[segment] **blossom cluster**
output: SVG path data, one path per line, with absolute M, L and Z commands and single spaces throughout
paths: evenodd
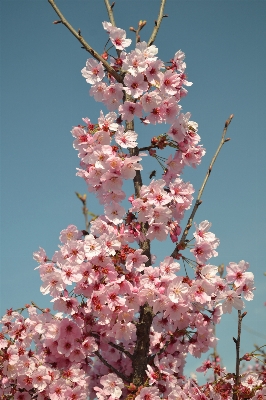
M 88 60 L 82 74 L 91 85 L 90 94 L 109 109 L 105 116 L 102 110 L 97 124 L 93 124 L 88 117 L 83 119 L 85 125 L 73 127 L 74 148 L 78 150 L 81 163 L 78 175 L 82 176 L 104 206 L 104 214 L 91 221 L 89 232 L 80 230 L 72 224 L 61 232 L 59 248 L 50 259 L 42 248 L 34 254 L 42 281 L 41 292 L 52 297 L 53 312 L 49 309 L 40 309 L 33 303 L 18 311 L 9 310 L 1 320 L 0 347 L 1 363 L 0 376 L 1 382 L 0 397 L 24 400 L 35 398 L 39 400 L 83 399 L 96 397 L 101 400 L 125 398 L 129 395 L 136 399 L 165 399 L 232 398 L 234 383 L 232 377 L 224 372 L 220 380 L 201 388 L 192 380 L 184 379 L 184 368 L 188 352 L 197 358 L 217 344 L 213 326 L 220 322 L 222 314 L 244 309 L 244 300 L 253 300 L 254 279 L 247 262 L 229 263 L 224 279 L 219 275 L 217 267 L 207 262 L 217 255 L 218 240 L 210 230 L 211 224 L 206 220 L 195 226 L 194 242 L 191 246 L 194 274 L 182 276 L 180 264 L 170 255 L 157 264 L 155 256 L 148 257 L 140 246 L 144 241 L 165 240 L 169 234 L 172 242 L 177 242 L 181 232 L 180 223 L 192 203 L 193 186 L 179 177 L 185 165 L 196 167 L 206 151 L 198 144 L 197 124 L 190 120 L 190 113 L 181 113 L 180 99 L 187 93 L 183 85 L 189 86 L 185 73 L 184 52 L 177 51 L 167 67 L 156 55 L 159 49 L 142 41 L 128 54 L 125 50 L 131 43 L 123 30 L 104 21 L 104 28 L 120 56 L 110 58 L 112 67 L 125 78 L 119 84 L 105 71 L 102 63 L 92 59 Z M 138 195 L 129 197 L 130 205 L 128 213 L 120 203 L 126 198 L 122 182 L 127 179 L 133 180 L 142 168 L 140 162 L 146 153 L 132 152 L 137 146 L 138 134 L 127 126 L 137 116 L 145 125 L 165 122 L 171 125 L 164 138 L 153 138 L 148 149 L 149 156 L 156 157 L 156 151 L 168 145 L 176 151 L 168 157 L 162 177 L 140 187 Z M 137 339 L 136 329 L 142 307 L 149 305 L 152 310 L 152 324 L 150 330 L 145 384 L 136 388 L 132 382 L 133 364 Z M 257 379 L 249 386 L 251 395 L 261 388 L 261 381 Z M 181 245 L 177 258 L 186 260 Z M 228 396 L 221 395 L 224 386 L 228 388 Z M 27 316 L 21 315 L 24 310 L 28 312 Z
M 147 259 L 140 249 L 134 249 L 123 243 L 123 235 L 115 234 L 116 226 L 100 217 L 92 223 L 92 233 L 84 237 L 73 224 L 61 232 L 60 239 L 63 243 L 50 261 L 42 248 L 33 257 L 40 263 L 39 268 L 42 281 L 41 292 L 52 296 L 53 309 L 58 313 L 53 315 L 48 309 L 38 315 L 36 307 L 27 306 L 28 318 L 10 310 L 2 319 L 3 328 L 1 344 L 3 361 L 3 394 L 11 390 L 26 399 L 37 391 L 39 400 L 49 396 L 53 399 L 73 397 L 84 398 L 95 390 L 100 400 L 110 396 L 117 398 L 126 393 L 123 381 L 114 373 L 110 374 L 108 366 L 102 363 L 103 359 L 126 376 L 132 373 L 131 359 L 134 349 L 139 308 L 147 302 L 152 306 L 154 315 L 150 336 L 150 362 L 147 366 L 147 379 L 150 388 L 141 391 L 141 397 L 147 392 L 174 398 L 181 389 L 186 392 L 182 379 L 185 360 L 188 352 L 197 358 L 215 346 L 217 340 L 212 327 L 219 322 L 223 313 L 231 312 L 232 308 L 243 309 L 244 304 L 239 294 L 244 294 L 247 300 L 251 300 L 251 288 L 248 295 L 246 289 L 253 280 L 253 273 L 247 272 L 248 264 L 242 260 L 239 264 L 230 263 L 224 280 L 217 275 L 217 267 L 210 265 L 198 266 L 194 279 L 179 275 L 180 265 L 169 255 L 157 266 L 144 267 Z M 205 232 L 209 222 L 205 221 L 199 225 L 196 235 L 200 232 L 211 240 L 216 240 L 211 232 Z M 237 285 L 230 282 L 237 277 Z M 74 285 L 72 291 L 67 288 Z M 8 334 L 9 340 L 4 339 Z

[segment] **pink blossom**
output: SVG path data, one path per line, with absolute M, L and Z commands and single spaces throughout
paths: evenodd
M 59 338 L 57 348 L 57 350 L 59 354 L 63 354 L 65 357 L 69 357 L 71 353 L 75 348 L 74 341 L 69 338 Z
M 60 236 L 59 238 L 62 243 L 67 243 L 68 241 L 81 239 L 82 235 L 82 232 L 78 230 L 76 226 L 74 225 L 69 225 L 68 227 L 60 232 Z
M 100 102 L 104 101 L 103 100 L 105 91 L 107 86 L 106 85 L 104 82 L 97 82 L 96 84 L 92 86 L 89 92 L 90 96 L 93 96 L 95 100 L 95 101 Z
M 148 239 L 153 240 L 156 238 L 156 239 L 160 241 L 164 241 L 166 238 L 169 232 L 169 228 L 163 223 L 152 223 L 149 228 L 146 235 Z
M 146 261 L 148 261 L 148 257 L 146 255 L 142 255 L 143 250 L 139 249 L 138 249 L 133 253 L 128 254 L 126 259 L 126 263 L 125 265 L 127 270 L 131 271 L 133 267 L 137 270 L 135 271 L 141 271 L 144 269 Z
M 141 103 L 128 102 L 130 101 L 125 101 L 123 105 L 120 105 L 118 110 L 121 115 L 123 120 L 132 121 L 134 117 L 135 116 L 142 117 L 142 108 L 140 104 Z
M 32 374 L 31 379 L 32 377 L 32 383 L 34 388 L 38 389 L 38 391 L 41 391 L 45 389 L 51 380 L 51 376 L 48 373 L 48 371 L 46 367 L 44 366 L 39 366 Z
M 207 242 L 211 244 L 213 248 L 215 248 L 219 245 L 219 241 L 212 232 L 208 232 L 212 224 L 209 221 L 205 220 L 199 224 L 199 227 L 195 222 L 196 232 L 193 234 L 196 239 L 197 243 L 204 241 Z
M 153 60 L 155 61 L 151 61 L 145 71 L 145 74 L 149 82 L 153 84 L 160 81 L 160 79 L 161 75 L 160 70 L 163 66 L 163 62 L 160 60 Z
M 61 378 L 60 378 L 55 381 L 52 382 L 49 386 L 49 395 L 51 399 L 52 400 L 59 400 L 63 399 L 65 394 L 66 388 L 67 387 L 66 384 L 65 380 Z
M 160 393 L 157 387 L 147 387 L 141 389 L 139 395 L 134 399 L 139 400 L 160 400 Z
M 151 385 L 155 383 L 159 380 L 159 373 L 154 370 L 150 365 L 147 365 L 147 369 L 146 372 L 147 376 L 149 379 L 149 384 Z
M 250 265 L 243 260 L 237 264 L 232 262 L 226 267 L 227 273 L 226 278 L 229 283 L 233 282 L 236 287 L 238 287 L 244 284 L 247 280 L 252 281 L 253 281 L 254 277 L 253 273 L 249 272 L 246 272 Z
M 194 248 L 190 250 L 194 255 L 198 263 L 205 263 L 205 261 L 212 257 L 216 257 L 218 254 L 209 243 L 203 241 L 199 243 L 195 243 L 195 244 Z
M 245 299 L 245 300 L 249 301 L 253 300 L 254 294 L 253 292 L 255 289 L 253 280 L 248 280 L 248 278 L 245 282 L 236 289 L 236 293 L 239 295 L 243 294 L 242 295 Z
M 107 205 L 105 207 L 105 215 L 107 219 L 117 225 L 123 222 L 123 216 L 125 215 L 125 211 L 124 207 L 123 207 L 118 204 L 117 204 L 111 203 L 113 204 Z
M 185 164 L 194 167 L 192 168 L 196 168 L 199 163 L 200 165 L 201 159 L 205 154 L 206 152 L 204 148 L 201 147 L 203 146 L 198 146 L 190 148 L 185 152 L 187 153 L 183 153 L 183 160 Z
M 235 309 L 240 310 L 244 308 L 244 303 L 236 292 L 232 290 L 230 290 L 226 292 L 221 294 L 220 299 L 224 299 L 222 306 L 223 313 L 230 313 L 230 315 L 232 311 L 232 307 L 237 308 Z
M 243 375 L 242 375 L 241 379 L 241 383 L 242 385 L 247 387 L 252 390 L 255 387 L 253 386 L 257 386 L 261 385 L 262 381 L 263 380 L 258 379 L 259 377 L 257 373 L 253 372 L 249 372 Z
M 82 72 L 82 76 L 85 77 L 87 82 L 91 84 L 94 84 L 102 80 L 104 76 L 104 71 L 103 66 L 101 62 L 98 62 L 94 59 L 91 58 L 87 60 L 86 65 L 81 71 Z
M 98 255 L 101 253 L 101 244 L 96 240 L 92 234 L 90 234 L 85 236 L 85 240 L 84 247 L 85 254 L 88 260 L 89 260 Z
M 110 39 L 113 44 L 118 50 L 122 50 L 127 47 L 130 46 L 131 42 L 132 42 L 131 39 L 126 39 L 126 32 L 122 29 L 114 27 L 111 28 L 109 36 L 110 36 Z
M 152 109 L 150 113 L 146 118 L 146 121 L 153 124 L 162 123 L 164 119 L 164 115 L 163 108 L 161 107 L 156 107 Z
M 82 342 L 82 346 L 83 350 L 84 351 L 86 355 L 88 355 L 93 352 L 98 350 L 98 346 L 94 338 L 90 337 L 88 337 Z
M 119 106 L 121 102 L 123 95 L 123 90 L 122 92 L 123 87 L 121 83 L 115 83 L 105 88 L 102 101 L 110 111 L 112 111 L 116 110 Z
M 129 130 L 125 132 L 123 127 L 121 126 L 119 126 L 117 131 L 115 135 L 115 141 L 123 148 L 133 148 L 137 146 L 137 141 L 136 143 L 137 136 L 138 136 L 136 132 Z
M 109 35 L 110 33 L 114 28 L 114 26 L 109 22 L 106 21 L 102 22 L 103 27 L 107 32 Z
M 165 122 L 168 123 L 173 123 L 173 122 L 175 119 L 181 108 L 182 107 L 178 105 L 175 100 L 171 98 L 168 98 L 164 100 L 162 105 L 161 108 L 164 118 Z
M 110 395 L 114 397 L 115 398 L 120 398 L 121 394 L 122 394 L 122 390 L 124 386 L 122 379 L 117 376 L 117 375 L 113 373 L 109 373 L 108 375 L 105 375 L 101 377 L 100 382 L 103 387 L 103 391 L 105 395 Z
M 38 251 L 33 253 L 33 257 L 37 262 L 42 263 L 46 262 L 48 259 L 46 253 L 44 249 L 40 247 L 39 249 L 41 250 Z
M 184 61 L 185 55 L 185 53 L 180 50 L 176 52 L 174 58 L 171 60 L 174 67 L 178 70 L 183 72 L 186 67 L 186 65 Z
M 61 291 L 65 288 L 65 285 L 62 279 L 61 273 L 57 272 L 53 272 L 53 273 L 45 275 L 43 278 L 43 283 L 40 289 L 41 292 L 45 295 L 49 293 L 50 293 L 51 296 L 56 297 L 58 296 Z
M 145 112 L 150 112 L 154 109 L 155 109 L 161 104 L 162 98 L 157 90 L 154 90 L 154 91 L 146 93 L 141 97 L 140 102 Z
M 105 117 L 102 111 L 100 113 L 100 117 L 98 118 L 98 122 L 100 129 L 106 132 L 112 131 L 116 131 L 118 127 L 118 123 L 114 122 L 117 118 L 117 114 L 115 112 L 111 112 L 107 114 L 106 113 Z M 103 144 L 105 144 L 104 142 Z
M 168 70 L 163 74 L 161 75 L 160 80 L 160 91 L 165 95 L 172 95 L 176 94 L 177 90 L 176 87 L 178 84 L 180 80 L 179 75 L 170 70 Z
M 149 61 L 150 60 L 155 60 L 154 56 L 158 53 L 158 48 L 154 45 L 149 45 L 144 41 L 140 42 L 139 41 L 136 45 L 136 51 L 137 51 L 145 56 L 144 57 Z
M 167 292 L 167 294 L 170 300 L 174 303 L 179 303 L 177 302 L 182 301 L 185 299 L 189 289 L 189 287 L 186 283 L 182 283 L 183 279 L 182 277 L 178 276 L 172 281 L 168 287 Z
M 129 93 L 132 97 L 136 98 L 140 97 L 143 93 L 144 92 L 148 90 L 148 85 L 144 80 L 144 76 L 140 73 L 139 73 L 135 76 L 128 74 L 127 73 L 124 79 L 125 86 L 124 89 L 128 95 Z
M 78 306 L 79 304 L 77 299 L 70 297 L 69 298 L 62 296 L 61 296 L 52 300 L 54 303 L 54 307 L 53 305 L 54 310 L 59 310 L 57 311 L 63 312 L 67 314 L 73 314 L 77 312 L 78 310 Z M 80 279 L 81 281 L 82 276 L 80 273 L 81 278 Z
M 121 176 L 125 179 L 132 179 L 135 177 L 136 173 L 135 171 L 138 170 L 142 170 L 143 168 L 141 164 L 138 162 L 142 160 L 142 158 L 137 156 L 131 156 L 133 157 L 129 157 L 125 158 L 123 165 L 121 169 Z
M 130 74 L 135 75 L 139 73 L 144 72 L 146 69 L 146 61 L 144 56 L 141 52 L 137 50 L 133 50 L 130 54 L 128 54 L 123 64 L 123 69 L 128 71 Z
M 180 270 L 180 264 L 174 261 L 175 260 L 171 257 L 167 256 L 168 257 L 165 257 L 164 261 L 160 263 L 160 274 L 161 280 L 162 282 L 171 281 L 176 277 L 175 273 L 179 270 Z

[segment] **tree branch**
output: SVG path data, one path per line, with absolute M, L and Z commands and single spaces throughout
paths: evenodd
M 133 356 L 130 352 L 126 351 L 123 347 L 112 342 L 108 342 L 109 345 L 114 348 L 123 353 L 131 359 L 133 358 Z M 95 338 L 100 339 L 100 335 L 97 333 L 90 332 L 90 335 Z
M 239 386 L 240 380 L 240 344 L 241 330 L 241 326 L 242 320 L 245 316 L 247 313 L 248 312 L 244 312 L 242 315 L 240 310 L 238 310 L 238 335 L 236 340 L 233 336 L 233 341 L 235 342 L 236 348 L 236 364 L 235 383 L 235 388 L 233 396 L 233 400 L 237 400 L 238 399 L 238 395 L 237 391 Z
M 133 369 L 132 380 L 133 384 L 138 387 L 142 385 L 146 378 L 146 372 L 149 356 L 150 340 L 149 336 L 150 334 L 150 330 L 153 318 L 153 311 L 151 306 L 147 302 L 144 305 L 140 307 L 140 315 L 139 320 L 136 327 L 136 333 L 137 339 L 133 356 L 132 365 Z
M 109 17 L 109 19 L 112 25 L 115 27 L 116 25 L 114 18 L 113 11 L 113 7 L 115 3 L 112 4 L 112 6 L 110 6 L 109 0 L 104 0 L 105 2 L 106 7 Z
M 145 255 L 148 257 L 148 261 L 145 263 L 146 267 L 151 266 L 151 258 L 150 245 L 150 241 L 151 240 L 147 239 L 142 242 L 140 242 L 139 246 L 143 251 L 143 255 Z M 136 174 L 133 180 L 135 192 L 135 195 L 138 199 L 140 196 L 140 192 L 142 185 L 142 178 L 140 170 L 136 170 Z M 138 156 L 139 154 L 139 149 L 140 148 L 136 147 L 134 148 L 130 148 L 129 150 L 130 156 Z M 126 131 L 130 130 L 134 130 L 134 120 L 130 121 L 131 122 L 126 121 Z M 148 223 L 143 224 L 142 222 L 141 226 L 141 230 L 144 235 L 145 235 L 148 229 Z M 131 97 L 127 95 L 125 97 L 126 101 L 130 101 Z
M 113 8 L 115 4 L 115 2 L 114 1 L 110 7 L 110 5 L 109 0 L 104 0 L 105 2 L 106 8 L 108 13 L 109 19 L 112 25 L 112 26 L 116 27 L 116 25 L 113 12 Z M 117 56 L 120 57 L 121 53 L 121 50 L 116 49 Z
M 119 82 L 123 82 L 123 77 L 114 70 L 105 59 L 92 48 L 83 38 L 80 33 L 81 32 L 77 32 L 65 18 L 55 3 L 54 0 L 48 0 L 48 1 L 51 5 L 59 17 L 61 21 L 62 24 L 66 26 L 69 30 L 78 40 L 82 45 L 94 58 L 102 63 L 108 72 L 109 73 Z
M 187 224 L 181 238 L 179 242 L 180 244 L 185 242 L 188 233 L 190 228 L 191 228 L 194 217 L 196 212 L 198 208 L 201 203 L 201 197 L 212 170 L 212 168 L 214 164 L 221 149 L 225 142 L 229 141 L 231 139 L 227 138 L 225 140 L 225 134 L 226 136 L 227 129 L 231 122 L 234 116 L 233 114 L 226 120 L 221 140 L 219 145 L 212 159 L 206 175 L 203 182 L 201 187 L 198 193 L 197 199 L 187 223 Z M 171 255 L 171 256 L 175 258 L 178 253 L 178 244 Z
M 120 372 L 106 361 L 101 355 L 98 350 L 93 353 L 98 356 L 98 357 L 103 363 L 105 365 L 117 375 L 124 381 L 130 383 L 130 379 L 126 376 Z
M 155 25 L 152 33 L 150 38 L 148 42 L 148 46 L 151 46 L 154 42 L 160 27 L 161 22 L 164 16 L 163 14 L 164 8 L 166 1 L 167 0 L 161 0 L 161 4 L 158 16 L 157 21 L 155 21 Z

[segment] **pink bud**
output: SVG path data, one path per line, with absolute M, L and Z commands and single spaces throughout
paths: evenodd
M 156 150 L 152 149 L 149 149 L 149 152 L 150 156 L 154 156 L 156 154 Z

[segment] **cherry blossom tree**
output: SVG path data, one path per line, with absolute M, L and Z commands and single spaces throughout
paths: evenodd
M 89 221 L 85 195 L 77 194 L 83 204 L 86 226 L 84 231 L 71 224 L 59 234 L 60 248 L 51 257 L 41 248 L 33 254 L 42 280 L 41 293 L 50 295 L 53 310 L 40 308 L 33 302 L 16 311 L 11 309 L 1 318 L 2 330 L 0 334 L 0 394 L 3 399 L 111 399 L 216 399 L 265 398 L 265 368 L 259 367 L 241 372 L 240 361 L 249 361 L 259 354 L 252 352 L 240 356 L 241 323 L 244 317 L 245 301 L 252 301 L 254 288 L 254 278 L 247 261 L 232 262 L 225 268 L 226 274 L 223 278 L 218 267 L 208 262 L 218 254 L 219 239 L 210 231 L 211 223 L 206 220 L 196 225 L 192 239 L 187 239 L 205 187 L 217 157 L 224 144 L 231 139 L 225 137 L 233 115 L 226 120 L 221 140 L 193 206 L 194 185 L 181 179 L 184 167 L 198 167 L 205 152 L 200 142 L 197 123 L 191 120 L 191 113 L 182 111 L 180 103 L 191 83 L 187 81 L 185 55 L 181 50 L 175 51 L 171 60 L 164 62 L 158 58 L 158 50 L 154 43 L 162 21 L 166 16 L 164 12 L 165 0 L 161 1 L 158 18 L 148 41 L 141 41 L 140 33 L 147 22 L 141 20 L 136 28 L 130 28 L 136 35 L 135 47 L 124 30 L 116 27 L 113 11 L 114 5 L 105 0 L 110 22 L 103 22 L 110 46 L 100 54 L 85 41 L 80 31 L 76 31 L 64 17 L 53 0 L 48 0 L 60 19 L 53 23 L 65 25 L 91 55 L 82 71 L 82 75 L 91 86 L 90 95 L 109 110 L 105 115 L 102 110 L 97 122 L 84 117 L 81 124 L 73 128 L 74 146 L 81 161 L 77 174 L 85 180 L 89 191 L 94 192 L 103 208 L 103 214 Z M 217 360 L 204 362 L 198 372 L 214 371 L 214 378 L 203 386 L 183 375 L 187 354 L 198 357 L 216 347 L 215 325 L 219 323 L 224 313 L 231 313 L 236 309 L 238 314 L 238 334 L 234 339 L 236 346 L 236 370 L 229 373 Z M 163 168 L 161 176 L 145 184 L 142 180 L 142 161 L 143 157 L 154 157 Z M 170 238 L 173 244 L 172 254 L 167 254 L 159 264 L 151 250 L 153 240 L 165 241 Z M 135 119 L 141 120 L 143 132 L 155 124 L 167 124 L 166 132 L 147 141 L 147 135 L 135 131 Z M 132 181 L 134 194 L 126 194 L 123 185 L 125 180 Z M 192 212 L 182 233 L 181 222 L 190 208 Z M 181 274 L 181 263 L 186 263 L 185 275 Z M 159 155 L 168 150 L 167 157 Z

